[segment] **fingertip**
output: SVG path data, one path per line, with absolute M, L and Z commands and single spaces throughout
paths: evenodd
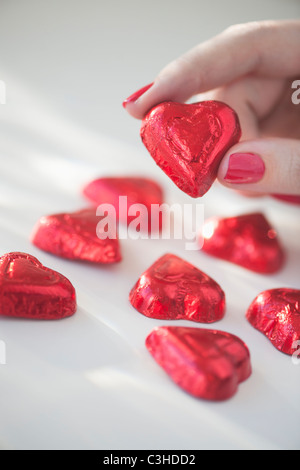
M 230 155 L 224 159 L 223 164 L 219 170 L 219 174 L 225 183 L 234 184 L 252 184 L 261 181 L 264 175 L 265 171 L 265 164 L 261 156 L 255 153 L 242 151 L 236 152 L 230 152 Z
M 299 157 L 300 153 L 299 142 L 292 139 L 272 138 L 252 141 L 244 141 L 237 144 L 230 149 L 224 157 L 219 166 L 217 178 L 221 184 L 232 189 L 267 194 L 280 194 L 299 195 L 300 188 L 299 183 Z
M 147 85 L 131 95 L 122 102 L 123 106 L 132 117 L 139 119 L 143 119 L 148 112 L 155 106 L 162 102 L 167 101 L 185 102 L 190 96 L 178 77 L 173 77 L 173 79 L 165 75 L 158 75 L 152 84 Z
M 138 119 L 142 119 L 145 113 L 144 112 L 143 107 L 140 106 L 139 99 L 144 95 L 150 90 L 154 84 L 154 82 L 152 82 L 136 91 L 123 101 L 122 105 L 125 110 L 132 116 Z
M 144 116 L 144 113 L 140 111 L 139 106 L 138 106 L 134 103 L 129 103 L 125 105 L 123 105 L 123 107 L 128 114 L 132 117 L 139 120 L 142 120 Z

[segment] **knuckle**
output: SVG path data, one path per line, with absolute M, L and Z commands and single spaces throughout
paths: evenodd
M 244 36 L 248 37 L 251 36 L 255 36 L 263 34 L 277 28 L 277 24 L 276 21 L 267 20 L 265 21 L 254 21 L 246 23 L 234 24 L 225 29 L 224 33 L 228 35 L 235 36 Z
M 256 26 L 253 26 L 259 23 L 258 22 L 254 22 L 252 23 L 240 23 L 232 25 L 225 29 L 224 32 L 225 35 L 234 36 L 241 36 L 247 34 L 251 31 L 253 31 Z
M 270 38 L 275 35 L 276 37 L 276 32 L 279 27 L 279 23 L 272 20 L 266 20 L 264 21 L 256 21 L 245 23 L 232 25 L 224 31 L 223 36 L 231 41 L 238 43 L 240 47 L 245 49 L 245 58 L 248 58 L 252 70 L 259 69 L 260 65 L 263 61 L 264 55 L 264 47 L 261 45 L 270 42 Z

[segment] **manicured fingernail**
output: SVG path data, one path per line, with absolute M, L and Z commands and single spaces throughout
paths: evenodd
M 237 153 L 230 155 L 228 167 L 224 180 L 229 183 L 240 184 L 251 183 L 255 183 L 261 180 L 265 172 L 265 167 L 264 163 L 262 159 L 259 155 L 250 153 Z
M 123 101 L 123 107 L 126 108 L 127 104 L 130 103 L 134 102 L 148 90 L 153 86 L 154 82 L 153 82 L 149 84 L 140 89 L 131 95 Z
M 277 199 L 281 200 L 288 203 L 296 204 L 300 205 L 300 196 L 287 195 L 279 194 L 272 194 L 273 197 Z

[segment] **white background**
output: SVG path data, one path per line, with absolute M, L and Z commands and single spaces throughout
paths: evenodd
M 291 358 L 277 351 L 265 337 L 250 326 L 244 317 L 247 307 L 260 291 L 275 287 L 299 287 L 300 238 L 299 209 L 270 199 L 248 200 L 216 185 L 204 196 L 205 216 L 238 214 L 261 209 L 275 226 L 287 251 L 287 264 L 281 272 L 272 276 L 261 276 L 197 252 L 185 251 L 184 241 L 124 240 L 122 244 L 123 260 L 119 265 L 103 268 L 63 260 L 40 251 L 29 243 L 32 228 L 40 216 L 57 212 L 76 210 L 87 205 L 80 193 L 83 184 L 100 175 L 137 174 L 152 176 L 164 186 L 167 203 L 190 202 L 155 165 L 139 139 L 139 121 L 128 116 L 120 104 L 128 95 L 151 81 L 164 65 L 201 41 L 209 38 L 231 24 L 253 20 L 300 17 L 299 0 L 206 1 L 200 0 L 104 1 L 80 0 L 0 0 L 0 79 L 5 81 L 7 90 L 6 105 L 0 105 L 0 252 L 23 251 L 37 256 L 42 263 L 66 275 L 76 287 L 79 311 L 71 318 L 56 322 L 38 322 L 0 318 L 0 338 L 6 349 L 6 365 L 0 364 L 0 448 L 7 449 L 284 449 L 299 448 L 300 404 L 299 400 L 300 366 L 293 364 Z M 134 310 L 127 299 L 129 291 L 143 271 L 165 252 L 172 252 L 188 260 L 214 278 L 224 288 L 227 299 L 227 312 L 225 318 L 213 326 L 238 335 L 249 345 L 254 373 L 231 400 L 221 403 L 212 403 L 192 398 L 176 387 L 151 358 L 144 345 L 145 338 L 155 326 L 166 323 L 144 317 Z M 173 322 L 180 325 L 195 326 L 189 322 Z

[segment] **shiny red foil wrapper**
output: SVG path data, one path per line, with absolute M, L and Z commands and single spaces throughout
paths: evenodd
M 0 258 L 0 315 L 6 316 L 32 319 L 51 320 L 61 319 L 73 315 L 77 309 L 75 289 L 71 283 L 66 277 L 55 271 L 42 265 L 35 257 L 25 253 L 14 252 L 6 254 Z
M 162 217 L 158 218 L 157 224 L 151 223 L 151 207 L 153 204 L 162 205 L 164 198 L 163 191 L 159 184 L 152 179 L 139 177 L 103 177 L 92 181 L 83 188 L 83 195 L 98 206 L 104 203 L 108 203 L 113 205 L 116 211 L 116 217 L 122 223 L 128 226 L 135 218 L 137 209 L 136 204 L 142 204 L 147 209 L 146 219 L 145 223 L 141 222 L 141 230 L 147 224 L 147 232 L 161 230 L 162 226 Z M 127 206 L 125 209 L 120 207 L 120 196 L 127 196 Z M 131 211 L 135 212 L 132 215 Z
M 246 380 L 251 374 L 251 364 L 249 350 L 243 341 L 236 336 L 222 331 L 206 329 L 183 327 L 167 327 L 163 326 L 154 329 L 146 339 L 146 347 L 157 362 L 179 387 L 195 397 L 208 400 L 219 401 L 229 399 L 237 392 L 238 384 Z
M 167 320 L 174 320 L 183 319 L 196 322 L 209 323 L 220 320 L 225 315 L 225 294 L 219 285 L 210 277 L 189 263 L 178 257 L 172 254 L 166 254 L 160 258 L 149 268 L 142 274 L 131 291 L 129 297 L 130 302 L 139 312 L 148 317 Z
M 96 216 L 96 209 L 84 209 L 73 213 L 63 213 L 45 216 L 39 220 L 34 229 L 31 239 L 33 244 L 44 251 L 51 253 L 57 256 L 73 260 L 80 260 L 93 263 L 106 264 L 115 263 L 121 261 L 120 247 L 118 238 L 107 238 L 103 239 L 99 238 L 98 222 L 102 219 Z M 111 233 L 112 237 L 116 237 L 117 233 Z
M 275 289 L 267 290 L 259 294 L 250 305 L 246 314 L 246 317 L 252 326 L 264 334 L 278 350 L 291 356 L 300 347 L 300 290 L 288 288 L 277 288 Z
M 285 258 L 285 253 L 277 234 L 262 213 L 252 213 L 234 217 L 224 218 L 213 218 L 206 221 L 203 227 L 200 239 L 202 247 L 202 251 L 213 256 L 236 264 L 255 272 L 263 274 L 269 274 L 274 273 L 280 270 L 284 264 Z
M 238 116 L 230 107 L 223 103 L 216 101 L 205 101 L 200 103 L 186 104 L 171 102 L 163 102 L 154 107 L 143 119 L 140 133 L 142 141 L 156 163 L 182 191 L 195 198 L 203 196 L 209 189 L 215 180 L 220 162 L 228 149 L 238 142 L 241 136 L 241 131 Z

